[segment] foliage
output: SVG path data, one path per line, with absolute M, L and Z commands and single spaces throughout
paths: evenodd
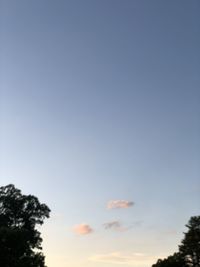
M 195 267 L 200 266 L 200 216 L 195 216 L 191 218 L 186 226 L 188 228 L 188 232 L 184 234 L 186 235 L 185 236 L 181 243 L 181 244 L 179 247 L 180 252 L 183 256 L 188 266 L 193 266 Z
M 45 218 L 49 217 L 50 210 L 45 204 L 41 204 L 38 199 L 34 196 L 30 195 L 22 195 L 20 190 L 13 185 L 8 185 L 4 187 L 0 187 L 0 251 L 1 267 L 45 267 L 43 254 L 39 252 L 42 248 L 41 247 L 42 239 L 40 233 L 36 228 L 38 225 L 42 225 Z
M 200 216 L 193 216 L 195 217 L 191 217 L 187 225 L 185 226 L 188 228 L 188 232 L 184 233 L 184 238 L 181 242 L 181 244 L 179 247 L 179 252 L 174 254 L 163 260 L 159 259 L 156 263 L 151 266 L 154 267 L 200 267 Z
M 158 259 L 157 263 L 156 261 L 156 264 L 153 264 L 152 267 L 183 267 L 185 265 L 184 262 L 184 261 L 179 253 L 175 253 L 171 256 L 167 257 L 168 258 L 161 260 L 162 259 Z

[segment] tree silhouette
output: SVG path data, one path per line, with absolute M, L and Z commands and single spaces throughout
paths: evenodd
M 188 228 L 188 232 L 184 233 L 184 237 L 179 248 L 179 252 L 174 254 L 163 260 L 159 259 L 156 263 L 151 266 L 154 267 L 200 267 L 200 216 L 193 216 L 195 217 L 191 217 L 187 225 L 185 226 Z
M 184 234 L 186 235 L 185 236 L 180 245 L 179 248 L 180 253 L 182 254 L 187 265 L 190 266 L 199 267 L 200 265 L 200 216 L 193 216 L 195 217 L 191 217 L 191 218 L 186 226 L 188 228 L 188 232 Z
M 41 248 L 42 239 L 40 233 L 35 227 L 43 224 L 44 219 L 49 217 L 50 210 L 45 204 L 41 204 L 37 198 L 37 197 L 30 195 L 22 195 L 20 190 L 14 187 L 16 186 L 10 184 L 4 187 L 0 187 L 0 259 L 1 267 L 45 267 L 44 256 L 41 252 L 42 246 Z
M 157 263 L 156 261 L 156 264 L 153 264 L 152 267 L 181 267 L 185 266 L 185 263 L 180 254 L 181 253 L 175 253 L 171 256 L 167 257 L 168 258 L 161 260 L 162 259 L 158 259 Z

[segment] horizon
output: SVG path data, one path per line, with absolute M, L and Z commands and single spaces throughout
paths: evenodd
M 199 122 L 200 108 L 199 72 L 200 66 L 199 1 L 176 0 L 172 1 L 144 0 L 129 1 L 109 0 L 28 1 L 24 0 L 0 0 L 1 28 L 0 99 L 0 187 L 12 183 L 24 193 L 37 196 L 41 202 L 47 204 L 51 210 L 50 218 L 42 226 L 43 249 L 47 267 L 112 267 L 119 265 L 126 267 L 149 267 L 160 258 L 164 258 L 177 251 L 185 229 L 185 225 L 191 216 L 199 215 L 200 189 L 200 140 L 200 126 Z

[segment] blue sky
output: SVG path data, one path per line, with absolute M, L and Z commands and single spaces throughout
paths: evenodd
M 48 267 L 113 266 L 118 263 L 128 266 L 150 266 L 159 257 L 164 257 L 175 251 L 183 235 L 184 225 L 192 215 L 198 215 L 200 198 L 199 165 L 200 156 L 199 91 L 199 58 L 200 36 L 199 1 L 118 0 L 52 1 L 0 0 L 1 25 L 0 30 L 1 45 L 0 50 L 0 105 L 0 146 L 0 180 L 2 185 L 13 183 L 24 192 L 36 195 L 52 209 L 52 218 L 43 226 L 44 244 L 44 252 L 47 257 Z M 107 209 L 107 203 L 112 200 L 134 201 L 134 205 L 127 208 Z M 83 236 L 73 232 L 74 225 L 86 224 L 94 230 Z M 106 230 L 102 224 L 117 221 L 124 230 L 112 227 Z

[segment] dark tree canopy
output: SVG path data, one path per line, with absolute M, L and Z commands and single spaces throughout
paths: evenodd
M 174 254 L 163 260 L 159 259 L 156 264 L 152 265 L 152 267 L 200 267 L 200 216 L 193 216 L 195 217 L 191 217 L 187 225 L 185 226 L 188 228 L 188 232 L 184 233 L 184 237 L 179 248 L 179 252 Z
M 0 187 L 0 263 L 1 267 L 43 267 L 45 266 L 43 254 L 39 251 L 43 248 L 41 247 L 42 239 L 40 233 L 35 227 L 43 224 L 44 219 L 49 217 L 50 210 L 45 204 L 41 204 L 37 198 L 37 197 L 30 195 L 22 195 L 21 191 L 13 185 L 8 185 L 4 187 Z
M 179 247 L 180 252 L 184 257 L 185 261 L 189 267 L 190 266 L 199 267 L 200 265 L 200 216 L 193 216 L 195 217 L 191 217 L 191 218 L 186 226 L 188 228 L 188 232 L 184 234 L 186 235 L 185 236 L 181 243 L 181 244 Z
M 155 263 L 157 264 L 153 264 L 152 267 L 183 267 L 185 265 L 184 262 L 184 261 L 179 253 L 175 253 L 171 256 L 167 257 L 167 258 L 162 260 L 160 259 Z

